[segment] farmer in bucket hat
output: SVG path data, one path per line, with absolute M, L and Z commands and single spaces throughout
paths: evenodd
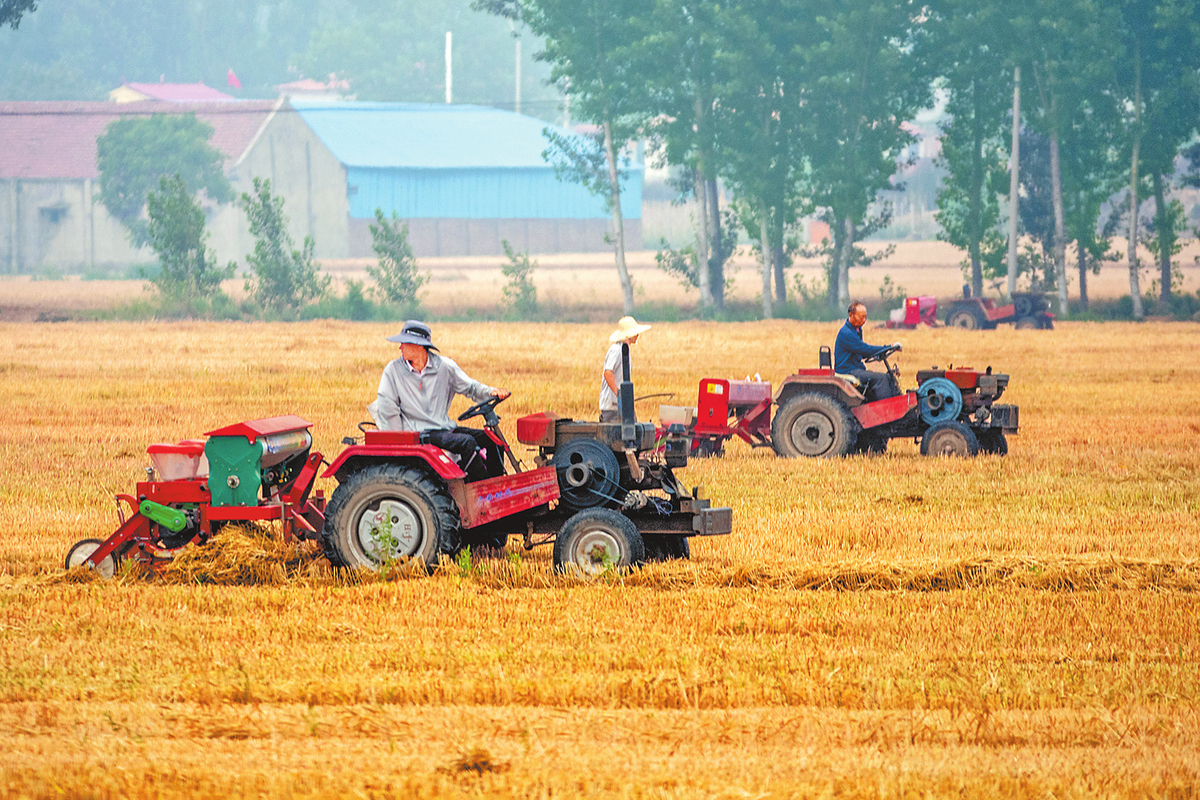
M 430 327 L 419 320 L 408 320 L 399 333 L 385 339 L 400 345 L 401 357 L 390 362 L 383 371 L 376 400 L 369 409 L 380 430 L 415 431 L 420 433 L 422 443 L 432 444 L 458 456 L 468 481 L 503 474 L 502 454 L 484 430 L 456 426 L 448 414 L 450 404 L 455 394 L 461 394 L 478 403 L 492 397 L 506 398 L 511 394 L 507 389 L 490 387 L 469 377 L 455 361 L 441 354 L 433 342 Z
M 605 356 L 602 372 L 599 399 L 600 423 L 620 422 L 621 418 L 618 408 L 618 400 L 619 384 L 626 379 L 623 369 L 621 344 L 626 343 L 631 345 L 636 343 L 640 334 L 648 330 L 651 326 L 638 323 L 631 315 L 620 318 L 615 331 L 609 337 L 610 345 Z

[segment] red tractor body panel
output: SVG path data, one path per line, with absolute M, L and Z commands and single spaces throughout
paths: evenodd
M 919 403 L 916 393 L 911 391 L 898 396 L 859 405 L 851 411 L 864 430 L 872 428 L 902 419 L 906 415 L 912 410 L 917 408 Z
M 906 297 L 903 309 L 903 316 L 899 319 L 890 319 L 886 321 L 885 327 L 915 329 L 922 323 L 932 327 L 937 327 L 937 302 L 935 296 Z
M 275 417 L 238 423 L 215 430 L 207 432 L 205 436 L 245 436 L 250 443 L 254 443 L 257 437 L 308 429 L 312 427 L 311 423 L 296 415 L 285 415 Z
M 447 481 L 465 478 L 465 474 L 446 451 L 433 445 L 409 444 L 365 444 L 347 447 L 321 476 L 335 478 L 343 467 L 355 460 L 384 460 L 392 462 L 405 459 L 411 459 L 423 461 L 431 467 L 439 477 Z
M 463 527 L 470 528 L 510 516 L 519 512 L 545 505 L 560 497 L 556 467 L 548 466 L 523 472 L 505 475 L 469 483 L 457 482 L 450 485 L 451 492 L 459 506 Z
M 699 385 L 697 413 L 692 433 L 697 437 L 715 436 L 722 437 L 736 435 L 752 445 L 766 441 L 770 433 L 770 412 L 772 389 L 770 382 L 718 379 L 702 379 Z
M 793 394 L 803 391 L 814 391 L 830 395 L 845 403 L 849 407 L 854 408 L 865 402 L 865 398 L 857 388 L 844 378 L 836 375 L 831 368 L 799 370 L 796 374 L 785 378 L 774 398 L 776 404 L 782 404 Z
M 553 447 L 555 443 L 555 422 L 563 417 L 553 412 L 540 412 L 517 419 L 517 440 L 524 444 L 542 447 Z

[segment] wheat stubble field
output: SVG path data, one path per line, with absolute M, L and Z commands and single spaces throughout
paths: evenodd
M 229 531 L 157 577 L 128 574 L 115 581 L 65 580 L 59 565 L 71 542 L 115 529 L 114 493 L 133 490 L 151 443 L 186 438 L 244 419 L 296 412 L 313 422 L 317 448 L 331 458 L 364 415 L 383 365 L 395 354 L 387 326 L 318 321 L 304 324 L 136 323 L 0 324 L 0 797 L 461 797 L 1195 797 L 1200 780 L 1200 419 L 1200 324 L 1062 324 L 1054 332 L 927 330 L 902 333 L 904 385 L 929 364 L 990 365 L 1013 376 L 1005 401 L 1021 405 L 1022 430 L 1005 458 L 923 460 L 911 442 L 894 442 L 887 456 L 830 462 L 786 461 L 734 444 L 723 460 L 693 461 L 685 473 L 736 512 L 734 536 L 694 542 L 692 562 L 655 564 L 626 577 L 584 581 L 552 576 L 546 549 L 449 565 L 430 577 L 335 576 L 310 548 L 286 546 L 260 530 Z M 473 376 L 515 392 L 500 409 L 511 439 L 517 416 L 544 409 L 590 418 L 609 325 L 434 325 L 436 342 Z M 676 403 L 692 403 L 701 376 L 782 378 L 833 340 L 836 324 L 768 322 L 657 324 L 633 350 L 638 395 L 674 391 Z M 638 416 L 653 419 L 657 401 L 646 401 Z M 868 340 L 891 341 L 891 332 L 869 330 Z

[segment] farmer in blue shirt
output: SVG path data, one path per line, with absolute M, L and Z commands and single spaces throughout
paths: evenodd
M 834 351 L 834 370 L 836 374 L 851 375 L 863 382 L 863 395 L 868 402 L 898 395 L 898 390 L 891 376 L 886 373 L 868 371 L 864 365 L 862 358 L 879 356 L 890 350 L 901 350 L 901 342 L 886 346 L 872 346 L 863 341 L 862 327 L 867 318 L 865 306 L 856 300 L 848 308 L 848 319 L 839 331 L 836 339 Z

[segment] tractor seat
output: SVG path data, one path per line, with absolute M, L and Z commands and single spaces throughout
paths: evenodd
M 839 374 L 835 373 L 835 377 L 842 379 L 849 383 L 857 389 L 861 389 L 863 386 L 863 381 L 855 376 L 846 374 Z

